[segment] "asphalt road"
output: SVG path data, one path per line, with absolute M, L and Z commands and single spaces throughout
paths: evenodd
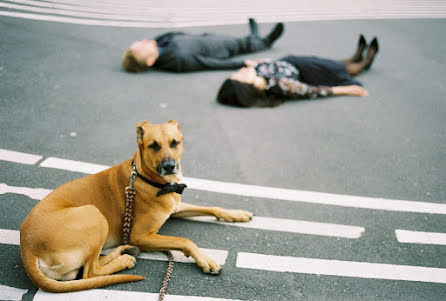
M 371 95 L 366 98 L 344 97 L 307 101 L 293 101 L 271 109 L 239 109 L 220 106 L 215 99 L 219 86 L 231 71 L 215 71 L 178 74 L 156 71 L 136 75 L 123 72 L 120 67 L 120 58 L 126 46 L 136 39 L 155 36 L 166 29 L 100 27 L 0 17 L 0 148 L 32 154 L 109 165 L 118 164 L 132 155 L 136 149 L 135 126 L 137 121 L 147 120 L 154 123 L 175 119 L 181 122 L 185 138 L 183 168 L 185 177 L 337 194 L 444 204 L 446 199 L 446 115 L 445 94 L 446 43 L 443 38 L 446 21 L 442 19 L 287 22 L 285 34 L 270 51 L 251 55 L 244 58 L 278 58 L 287 54 L 311 54 L 333 58 L 342 58 L 352 55 L 359 32 L 369 39 L 379 36 L 380 52 L 371 70 L 359 77 Z M 256 216 L 359 226 L 366 228 L 360 238 L 354 239 L 243 228 L 178 220 L 167 222 L 160 233 L 188 237 L 202 247 L 229 251 L 223 273 L 216 277 L 202 274 L 193 264 L 177 263 L 167 294 L 248 300 L 444 300 L 446 285 L 442 283 L 336 276 L 240 268 L 235 265 L 240 252 L 296 257 L 428 267 L 446 269 L 446 247 L 442 245 L 399 243 L 395 237 L 395 229 L 431 232 L 446 232 L 445 214 L 413 213 L 327 205 L 211 192 L 198 189 L 189 189 L 184 192 L 184 200 L 193 203 L 251 210 Z M 12 186 L 51 189 L 85 174 L 0 160 L 0 182 Z M 22 265 L 17 244 L 0 244 L 0 285 L 28 290 L 22 300 L 32 300 L 37 289 L 28 279 Z M 0 229 L 17 230 L 36 200 L 21 194 L 3 192 L 0 196 Z M 152 260 L 139 260 L 132 273 L 146 275 L 147 281 L 113 286 L 107 289 L 156 293 L 159 289 L 166 263 Z M 182 30 L 199 33 L 204 31 L 241 36 L 249 31 L 246 24 L 187 28 Z M 262 33 L 271 28 L 271 24 L 261 24 Z

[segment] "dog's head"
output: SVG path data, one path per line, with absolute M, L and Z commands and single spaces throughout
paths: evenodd
M 168 122 L 161 124 L 152 124 L 146 121 L 137 123 L 137 141 L 142 160 L 145 167 L 163 177 L 179 174 L 181 177 L 181 167 L 180 163 L 183 150 L 183 138 L 180 125 L 177 121 L 169 120 Z

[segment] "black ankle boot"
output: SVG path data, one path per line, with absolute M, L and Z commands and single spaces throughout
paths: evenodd
M 265 43 L 269 45 L 269 46 L 273 44 L 275 40 L 276 40 L 280 37 L 283 32 L 284 28 L 284 24 L 282 23 L 277 23 L 273 30 L 264 38 Z
M 249 18 L 249 26 L 251 34 L 251 35 L 258 36 L 258 26 L 254 18 Z

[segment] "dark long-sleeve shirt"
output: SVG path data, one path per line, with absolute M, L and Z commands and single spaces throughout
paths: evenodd
M 206 34 L 189 34 L 178 32 L 174 32 L 164 34 L 156 38 L 157 43 L 162 44 L 162 49 L 158 58 L 154 65 L 157 68 L 177 72 L 181 72 L 196 71 L 208 69 L 236 69 L 244 66 L 244 60 L 230 60 L 230 58 L 238 54 L 249 53 L 266 49 L 269 46 L 261 39 L 253 36 L 249 36 L 244 38 L 236 38 L 228 36 L 219 35 L 204 33 Z

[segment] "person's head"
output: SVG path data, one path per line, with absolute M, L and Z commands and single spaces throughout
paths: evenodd
M 217 100 L 222 104 L 241 107 L 270 107 L 278 105 L 284 101 L 269 95 L 265 92 L 266 84 L 266 80 L 258 75 L 253 67 L 245 67 L 232 74 L 230 78 L 225 80 L 218 93 Z
M 155 40 L 142 40 L 135 42 L 126 50 L 124 54 L 122 63 L 123 67 L 126 71 L 133 72 L 140 72 L 144 71 L 148 69 L 154 65 L 159 56 L 159 52 L 157 44 Z

